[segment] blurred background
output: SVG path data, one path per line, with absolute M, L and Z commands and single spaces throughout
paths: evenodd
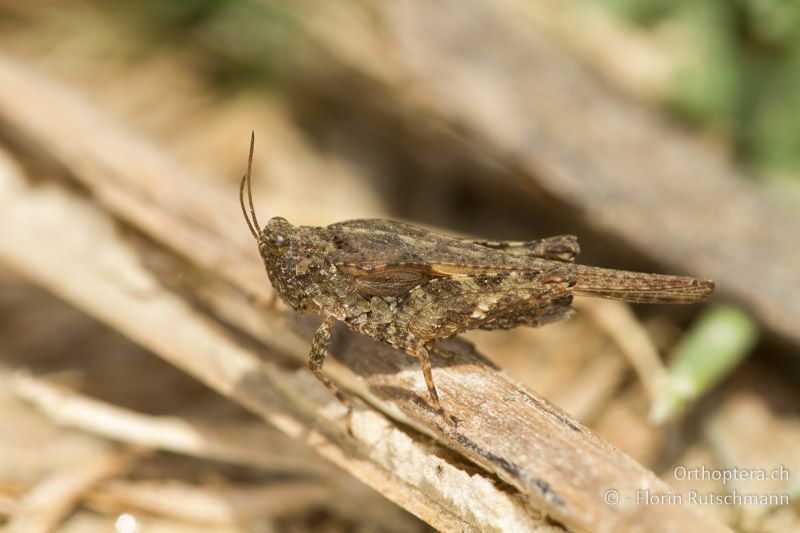
M 40 114 L 24 115 L 32 95 L 14 91 L 11 72 L 21 68 L 82 96 L 89 106 L 230 193 L 231 207 L 246 160 L 249 132 L 256 130 L 254 193 L 260 218 L 281 214 L 295 224 L 323 225 L 347 219 L 382 216 L 489 239 L 524 240 L 571 232 L 581 239 L 581 263 L 716 279 L 718 291 L 709 303 L 688 307 L 626 306 L 612 302 L 576 302 L 577 318 L 538 330 L 468 333 L 467 337 L 518 381 L 537 391 L 657 474 L 676 490 L 788 495 L 790 504 L 707 504 L 700 510 L 741 531 L 800 531 L 800 329 L 800 4 L 791 1 L 531 0 L 448 2 L 283 2 L 264 0 L 113 1 L 0 2 L 0 147 L 38 183 L 55 179 L 82 193 L 93 188 L 75 177 L 83 168 L 62 162 L 74 131 L 58 120 L 59 101 L 39 106 Z M 256 418 L 44 288 L 8 250 L 0 258 L 0 512 L 0 520 L 26 530 L 19 516 L 42 481 L 102 457 L 109 475 L 83 492 L 48 528 L 69 531 L 422 531 L 429 527 L 259 423 Z M 63 421 L 47 406 L 39 378 L 131 413 L 182 417 L 246 440 L 272 443 L 272 462 L 228 461 L 163 451 L 144 451 L 132 466 L 106 462 L 122 438 Z M 719 481 L 677 479 L 675 467 L 786 469 L 782 479 Z M 243 223 L 237 242 L 250 243 Z M 4 241 L 20 228 L 4 226 Z

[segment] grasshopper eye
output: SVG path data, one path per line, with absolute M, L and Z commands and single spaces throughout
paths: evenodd
M 269 254 L 274 256 L 278 256 L 282 255 L 290 249 L 290 240 L 286 235 L 274 233 L 270 233 L 266 238 L 266 247 Z

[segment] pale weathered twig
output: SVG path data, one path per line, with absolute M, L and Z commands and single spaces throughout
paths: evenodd
M 122 472 L 126 469 L 132 456 L 128 452 L 110 451 L 89 460 L 50 474 L 23 496 L 16 508 L 7 526 L 7 531 L 17 533 L 31 533 L 48 532 L 64 518 L 86 491 L 101 480 Z
M 611 301 L 595 300 L 579 301 L 578 308 L 588 312 L 589 316 L 604 330 L 630 362 L 637 373 L 651 400 L 655 398 L 659 385 L 664 378 L 665 370 L 655 346 L 645 330 L 633 314 L 627 304 Z
M 347 436 L 340 406 L 319 388 L 309 373 L 284 370 L 272 357 L 260 360 L 216 321 L 163 286 L 147 266 L 147 255 L 169 254 L 160 248 L 135 246 L 115 231 L 107 215 L 90 202 L 55 185 L 29 186 L 11 164 L 1 168 L 0 223 L 15 230 L 0 243 L 0 257 L 25 275 L 102 320 L 298 439 L 396 502 L 441 529 L 527 530 L 545 527 L 541 515 L 546 513 L 573 529 L 681 530 L 701 524 L 708 530 L 723 530 L 723 526 L 678 506 L 638 506 L 631 497 L 646 487 L 653 493 L 668 490 L 658 478 L 539 397 L 517 386 L 464 343 L 453 343 L 454 357 L 434 360 L 437 385 L 450 414 L 461 420 L 457 428 L 446 423 L 425 403 L 425 389 L 417 365 L 398 352 L 353 334 L 341 334 L 328 369 L 347 389 L 368 390 L 370 400 L 403 412 L 406 417 L 492 474 L 470 474 L 444 458 L 441 447 L 397 427 L 371 408 L 359 407 L 352 420 L 353 438 Z M 246 231 L 227 211 L 235 206 L 226 192 L 191 177 L 144 142 L 124 134 L 70 94 L 6 59 L 0 62 L 0 116 L 31 137 L 94 192 L 106 206 L 155 240 L 180 252 L 186 261 L 185 268 L 215 279 L 231 301 L 245 294 L 264 294 L 265 281 L 254 252 L 246 253 Z M 302 360 L 308 348 L 299 342 L 310 337 L 307 323 L 273 310 L 260 313 L 269 325 L 257 332 L 262 340 Z M 611 487 L 623 496 L 617 505 L 605 504 L 602 494 Z M 18 94 L 13 104 L 1 98 L 13 86 Z M 58 102 L 57 109 L 45 110 L 50 102 Z M 58 132 L 71 127 L 68 139 Z M 495 483 L 493 474 L 509 484 Z
M 231 486 L 199 487 L 176 482 L 141 481 L 137 482 L 119 481 L 109 481 L 94 488 L 85 498 L 90 506 L 114 509 L 118 512 L 123 511 L 138 510 L 183 521 L 211 525 L 227 525 L 287 515 L 318 505 L 333 498 L 332 487 L 315 482 L 280 482 L 273 485 L 245 487 Z
M 204 458 L 276 470 L 330 476 L 333 470 L 326 464 L 315 460 L 315 456 L 304 453 L 304 449 L 295 447 L 295 453 L 290 454 L 272 450 L 271 444 L 277 440 L 282 441 L 286 437 L 265 427 L 255 431 L 251 428 L 189 421 L 180 418 L 146 415 L 100 401 L 49 383 L 26 373 L 18 373 L 13 376 L 12 387 L 19 396 L 30 402 L 60 424 L 80 429 L 133 445 L 149 447 Z

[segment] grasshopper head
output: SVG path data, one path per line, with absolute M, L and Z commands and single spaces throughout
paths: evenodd
M 307 299 L 302 288 L 297 282 L 298 268 L 298 247 L 302 244 L 298 236 L 297 228 L 281 217 L 272 217 L 259 233 L 258 241 L 260 254 L 263 260 L 271 283 L 283 300 L 295 310 L 302 311 L 306 309 Z

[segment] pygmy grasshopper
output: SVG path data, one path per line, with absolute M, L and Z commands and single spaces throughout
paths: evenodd
M 257 243 L 271 283 L 282 299 L 297 312 L 320 314 L 323 320 L 312 340 L 309 365 L 316 377 L 348 407 L 349 403 L 321 370 L 330 341 L 332 325 L 338 320 L 358 332 L 401 349 L 419 359 L 434 409 L 443 412 L 432 375 L 428 351 L 438 349 L 434 342 L 473 329 L 508 329 L 520 326 L 539 326 L 567 318 L 575 312 L 570 307 L 574 295 L 595 296 L 639 303 L 695 303 L 707 297 L 714 289 L 713 281 L 688 277 L 630 272 L 573 264 L 579 250 L 576 237 L 567 235 L 526 242 L 472 240 L 445 235 L 404 223 L 380 219 L 351 220 L 323 227 L 295 226 L 282 217 L 272 217 L 262 229 L 258 223 L 252 201 L 251 180 L 254 139 L 252 135 L 247 170 L 240 183 L 240 204 L 248 226 Z M 247 187 L 249 214 L 243 197 Z

